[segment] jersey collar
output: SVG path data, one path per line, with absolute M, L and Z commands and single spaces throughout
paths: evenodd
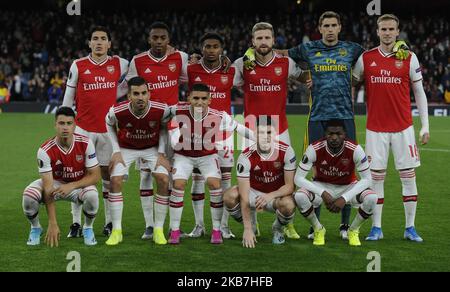
M 151 105 L 150 101 L 149 100 L 147 110 L 141 115 L 139 116 L 134 113 L 131 107 L 131 102 L 129 102 L 128 107 L 128 108 L 130 112 L 135 118 L 140 119 L 144 118 L 148 113 L 150 111 Z
M 167 59 L 167 55 L 166 53 L 163 57 L 159 58 L 158 58 L 151 54 L 151 50 L 148 50 L 148 54 L 149 58 L 150 58 L 156 62 L 162 62 Z
M 217 72 L 222 66 L 222 62 L 220 61 L 219 60 L 219 64 L 216 68 L 210 69 L 204 64 L 203 60 L 203 58 L 200 62 L 201 65 L 206 72 L 210 74 Z
M 72 143 L 68 150 L 67 151 L 65 150 L 64 149 L 58 142 L 58 140 L 56 136 L 54 139 L 55 143 L 59 150 L 65 155 L 66 155 L 70 154 L 74 147 L 75 141 L 75 137 L 73 134 Z
M 88 56 L 89 61 L 93 64 L 99 66 L 100 66 L 106 63 L 110 58 L 111 57 L 107 55 L 105 59 L 105 60 L 98 62 L 93 59 L 90 53 Z
M 384 57 L 388 58 L 394 55 L 395 53 L 392 52 L 386 53 L 381 49 L 381 46 L 378 46 L 378 50 L 380 54 Z
M 256 62 L 257 64 L 262 67 L 266 67 L 270 65 L 271 65 L 274 60 L 276 56 L 275 50 L 274 52 L 273 50 L 273 55 L 271 59 L 267 62 L 264 64 L 260 62 L 257 59 Z
M 196 120 L 193 115 L 192 112 L 192 107 L 193 106 L 189 105 L 189 113 L 193 120 L 197 122 L 199 121 L 203 121 L 209 114 L 210 110 L 210 107 L 208 107 L 208 109 L 206 113 L 200 120 Z

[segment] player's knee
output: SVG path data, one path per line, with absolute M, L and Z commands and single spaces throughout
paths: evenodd
M 211 177 L 207 179 L 207 184 L 209 189 L 212 190 L 217 190 L 221 188 L 221 183 L 219 178 L 213 178 Z
M 161 189 L 167 189 L 169 185 L 169 179 L 168 175 L 156 173 L 154 173 L 154 176 L 156 180 L 156 182 L 158 186 L 158 190 Z
M 98 193 L 96 189 L 92 188 L 85 191 L 82 198 L 83 202 L 84 209 L 90 214 L 96 214 L 98 210 L 99 204 Z
M 231 209 L 232 208 L 239 202 L 239 194 L 238 189 L 237 187 L 233 187 L 229 189 L 224 193 L 223 200 L 226 207 Z
M 37 189 L 25 189 L 22 199 L 22 205 L 24 213 L 28 216 L 28 215 L 32 215 L 39 211 L 39 207 L 40 197 L 37 197 L 36 191 L 35 190 Z
M 116 193 L 121 192 L 122 188 L 123 176 L 112 176 L 110 182 L 110 191 L 114 193 Z
M 418 191 L 417 190 L 416 179 L 415 170 L 413 169 L 404 169 L 399 171 L 400 178 L 402 185 L 402 190 L 403 196 L 406 196 L 417 195 Z
M 184 190 L 186 185 L 186 181 L 184 180 L 174 180 L 173 184 L 173 188 L 179 190 Z
M 283 214 L 285 216 L 290 216 L 295 212 L 296 204 L 295 204 L 293 196 L 289 195 L 281 198 L 280 199 L 277 205 L 279 212 Z
M 302 189 L 300 189 L 295 193 L 294 197 L 295 203 L 298 208 L 302 210 L 303 209 L 311 204 L 309 197 L 306 190 Z

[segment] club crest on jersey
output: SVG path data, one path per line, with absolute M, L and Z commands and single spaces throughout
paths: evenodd
M 223 76 L 222 74 L 221 79 L 222 84 L 226 85 L 228 82 L 228 76 L 224 75 Z
M 157 122 L 155 121 L 149 121 L 149 127 L 152 128 L 156 127 Z
M 274 71 L 277 76 L 280 76 L 282 73 L 282 68 L 280 67 L 276 67 L 275 66 Z
M 403 61 L 401 60 L 396 60 L 395 63 L 395 65 L 397 69 L 401 69 L 403 66 Z
M 76 155 L 76 161 L 78 162 L 82 162 L 83 160 L 83 155 Z
M 280 169 L 282 166 L 281 162 L 276 161 L 275 163 L 274 161 L 274 166 L 276 169 Z
M 175 72 L 176 68 L 176 64 L 174 63 L 172 63 L 168 65 L 168 67 L 171 72 Z
M 111 74 L 112 74 L 116 71 L 115 70 L 114 66 L 110 65 L 108 66 L 107 67 L 107 72 Z
M 348 158 L 342 158 L 341 161 L 344 166 L 345 166 L 349 165 L 350 161 Z
M 345 48 L 341 48 L 340 50 L 339 48 L 339 54 L 340 56 L 345 57 L 347 54 L 347 50 Z

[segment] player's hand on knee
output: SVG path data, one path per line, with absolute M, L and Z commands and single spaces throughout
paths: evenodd
M 66 183 L 68 184 L 63 184 L 53 191 L 52 195 L 57 195 L 61 197 L 65 197 L 71 193 L 74 189 L 73 184 L 71 183 Z
M 272 196 L 269 194 L 262 194 L 264 195 L 257 196 L 255 200 L 255 207 L 257 210 L 261 210 L 272 200 Z
M 334 201 L 332 196 L 326 191 L 324 191 L 321 196 L 324 203 L 327 209 L 331 211 L 330 208 L 333 203 L 333 201 Z
M 169 161 L 164 155 L 165 154 L 160 153 L 158 157 L 158 159 L 156 164 L 155 169 L 159 167 L 160 166 L 162 166 L 167 169 L 167 170 L 170 174 L 172 168 Z
M 255 248 L 255 246 L 257 242 L 255 234 L 254 234 L 253 230 L 249 229 L 244 229 L 242 244 L 243 244 L 243 247 L 250 248 Z
M 56 224 L 49 224 L 45 239 L 46 244 L 50 246 L 51 247 L 58 247 L 60 238 L 60 233 L 59 226 Z
M 338 213 L 343 209 L 346 203 L 345 199 L 342 197 L 340 197 L 334 201 L 331 206 L 330 209 L 331 212 Z
M 115 166 L 116 165 L 120 163 L 123 164 L 124 167 L 126 167 L 126 165 L 120 152 L 115 152 L 112 156 L 109 165 L 108 169 L 111 174 Z

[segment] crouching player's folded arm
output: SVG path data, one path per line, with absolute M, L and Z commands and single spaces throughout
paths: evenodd
M 355 196 L 361 193 L 365 190 L 371 187 L 372 182 L 371 177 L 370 168 L 367 157 L 364 151 L 360 145 L 358 145 L 354 152 L 353 158 L 355 165 L 357 171 L 360 177 L 360 179 L 352 188 L 342 195 L 346 202 L 348 202 Z
M 321 196 L 325 189 L 318 186 L 313 182 L 310 181 L 306 178 L 313 165 L 316 160 L 316 154 L 314 150 L 310 144 L 302 157 L 302 160 L 297 168 L 294 181 L 299 188 L 303 188 L 313 193 Z

